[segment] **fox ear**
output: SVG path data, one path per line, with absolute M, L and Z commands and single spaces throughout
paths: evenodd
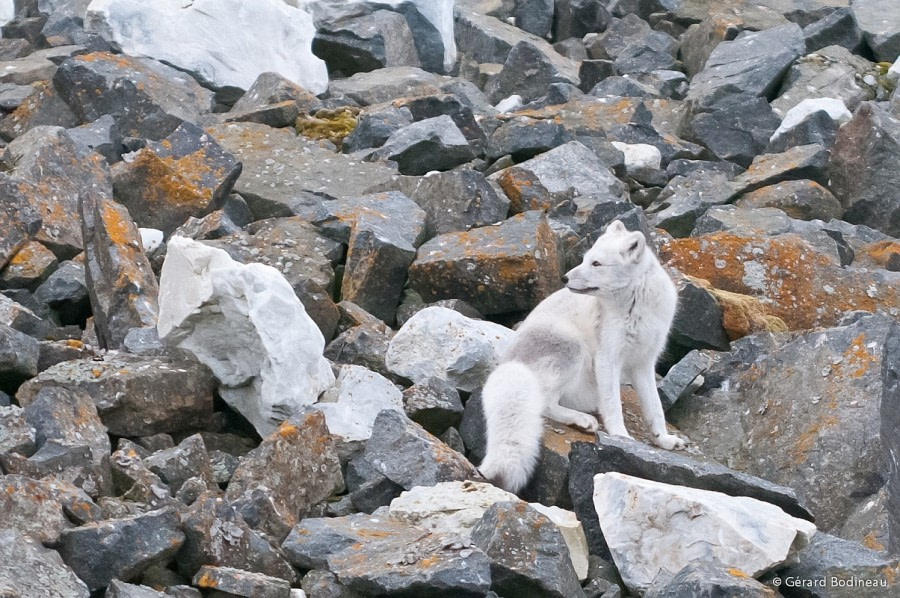
M 636 263 L 641 259 L 646 247 L 646 240 L 643 234 L 639 232 L 634 232 L 629 234 L 624 245 L 623 256 L 627 259 Z
M 623 233 L 628 232 L 624 224 L 620 220 L 616 220 L 608 225 L 606 232 L 611 233 Z

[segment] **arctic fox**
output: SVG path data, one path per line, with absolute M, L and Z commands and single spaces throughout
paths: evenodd
M 487 453 L 479 469 L 486 478 L 514 493 L 527 483 L 537 462 L 543 428 L 543 416 L 588 431 L 598 430 L 598 420 L 588 413 L 599 411 L 608 434 L 629 436 L 624 425 L 619 384 L 630 383 L 635 390 L 655 444 L 666 449 L 684 448 L 684 440 L 668 432 L 655 382 L 654 365 L 665 344 L 677 305 L 677 289 L 639 232 L 629 232 L 621 222 L 615 220 L 586 254 L 582 263 L 565 275 L 566 286 L 543 300 L 522 323 L 497 369 L 489 377 L 483 389 L 483 404 L 487 433 Z

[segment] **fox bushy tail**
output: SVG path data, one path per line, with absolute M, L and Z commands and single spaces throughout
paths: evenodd
M 479 468 L 480 472 L 495 484 L 511 492 L 517 492 L 526 485 L 536 465 L 539 454 L 541 437 L 543 432 L 543 419 L 544 401 L 537 376 L 528 366 L 520 362 L 513 361 L 501 364 L 489 377 L 482 391 L 484 415 L 486 422 L 487 442 L 486 455 Z

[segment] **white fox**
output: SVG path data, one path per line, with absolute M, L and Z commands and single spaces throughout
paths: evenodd
M 619 384 L 632 384 L 656 445 L 666 449 L 684 448 L 685 441 L 667 431 L 663 410 L 656 388 L 654 366 L 666 340 L 677 305 L 677 289 L 639 232 L 629 232 L 621 222 L 615 220 L 587 253 L 582 263 L 566 274 L 566 287 L 545 298 L 521 324 L 499 366 L 489 377 L 483 389 L 483 404 L 487 433 L 486 457 L 478 468 L 485 477 L 508 491 L 517 492 L 527 483 L 537 462 L 543 428 L 543 416 L 588 431 L 598 430 L 598 421 L 590 412 L 600 412 L 607 433 L 629 437 L 624 425 Z

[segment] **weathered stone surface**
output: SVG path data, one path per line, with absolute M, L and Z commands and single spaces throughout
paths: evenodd
M 224 592 L 230 595 L 251 598 L 291 598 L 290 583 L 284 580 L 259 573 L 250 572 L 228 567 L 217 567 L 205 565 L 195 575 L 193 581 L 194 585 L 201 588 L 217 592 Z
M 27 243 L 13 255 L 6 267 L 0 270 L 0 289 L 26 289 L 33 292 L 51 273 L 56 268 L 58 261 L 54 254 L 38 242 L 32 241 Z
M 370 188 L 395 176 L 396 171 L 381 164 L 361 162 L 347 155 L 337 155 L 332 151 L 319 147 L 315 142 L 299 139 L 291 130 L 275 129 L 257 123 L 229 123 L 206 129 L 221 146 L 243 164 L 242 174 L 233 189 L 244 198 L 256 218 L 294 215 L 292 209 L 302 198 L 303 190 L 335 197 L 360 197 Z
M 385 409 L 402 410 L 402 395 L 399 389 L 386 378 L 361 366 L 353 365 L 346 365 L 341 368 L 334 386 L 326 391 L 313 407 L 324 413 L 330 433 L 340 437 L 347 441 L 358 441 L 367 440 L 371 435 L 374 422 L 378 414 Z
M 445 379 L 456 389 L 470 392 L 481 387 L 489 374 L 496 366 L 512 335 L 512 331 L 497 324 L 470 319 L 451 309 L 436 306 L 423 309 L 408 320 L 390 342 L 386 358 L 386 365 L 391 371 L 416 383 L 424 383 L 433 378 Z
M 174 495 L 190 478 L 197 477 L 211 487 L 215 484 L 208 453 L 202 439 L 198 433 L 190 436 L 174 447 L 158 451 L 143 460 L 148 469 L 158 475 L 169 487 Z
M 709 353 L 693 350 L 686 355 L 670 368 L 658 385 L 658 392 L 665 411 L 677 402 L 685 399 L 698 389 L 703 380 L 702 376 L 707 372 L 711 361 Z
M 399 108 L 392 105 L 381 104 L 363 110 L 358 116 L 356 125 L 353 129 L 343 140 L 341 148 L 344 153 L 351 153 L 372 148 L 380 147 L 392 134 L 413 122 L 413 116 L 407 108 Z
M 524 40 L 515 44 L 506 58 L 503 69 L 497 77 L 491 81 L 486 92 L 492 102 L 497 102 L 514 94 L 519 95 L 526 101 L 535 100 L 545 95 L 549 86 L 555 83 L 567 83 L 578 86 L 578 64 L 553 51 L 547 52 L 542 51 L 542 46 Z
M 572 37 L 582 38 L 587 34 L 604 30 L 609 22 L 610 16 L 607 5 L 599 0 L 557 0 L 553 34 L 555 39 L 564 39 Z
M 439 93 L 442 81 L 440 77 L 416 67 L 390 67 L 367 73 L 358 73 L 348 78 L 332 81 L 329 86 L 330 94 L 337 96 L 345 96 L 361 106 L 366 106 L 391 101 L 397 98 L 427 95 Z
M 382 321 L 367 314 L 376 324 L 368 322 L 358 324 L 340 333 L 326 346 L 324 356 L 334 363 L 339 364 L 363 366 L 369 370 L 390 378 L 397 378 L 386 368 L 385 359 L 389 343 L 394 334 Z M 341 306 L 354 304 L 341 301 Z
M 70 58 L 62 63 L 53 78 L 53 83 L 59 94 L 83 123 L 93 122 L 106 114 L 112 114 L 121 135 L 154 139 L 162 139 L 175 130 L 182 121 L 197 122 L 200 115 L 211 110 L 213 93 L 204 89 L 189 76 L 163 64 L 147 58 L 134 58 L 102 52 L 96 52 Z
M 104 588 L 113 579 L 133 580 L 152 565 L 165 564 L 178 550 L 185 540 L 178 517 L 172 509 L 164 509 L 132 517 L 95 523 L 64 531 L 60 538 L 58 550 L 63 559 L 92 591 Z
M 672 178 L 659 195 L 656 202 L 649 208 L 656 225 L 675 237 L 686 237 L 691 233 L 698 219 L 712 206 L 728 203 L 734 195 L 736 187 L 728 174 L 720 172 L 712 172 L 705 169 L 699 169 L 691 172 L 684 176 L 678 175 Z
M 4 527 L 48 544 L 56 543 L 59 539 L 62 530 L 73 527 L 68 517 L 70 512 L 67 507 L 83 507 L 82 514 L 89 513 L 89 505 L 97 509 L 86 495 L 81 494 L 82 501 L 65 499 L 60 496 L 68 492 L 69 496 L 76 496 L 77 491 L 74 487 L 52 480 L 34 480 L 21 475 L 0 476 L 0 482 L 4 490 L 0 495 L 0 513 L 4 514 Z
M 887 0 L 853 0 L 852 9 L 860 28 L 863 32 L 866 40 L 878 59 L 882 61 L 893 62 L 900 54 L 900 17 L 892 10 Z
M 200 216 L 221 206 L 241 171 L 241 164 L 200 128 L 190 123 L 183 123 L 161 142 L 148 142 L 146 146 L 112 167 L 111 176 L 116 200 L 127 207 L 133 219 L 143 227 L 156 228 L 168 234 L 192 216 Z
M 117 580 L 112 580 L 104 594 L 105 598 L 165 598 L 167 594 L 155 590 L 145 585 L 140 585 L 130 584 Z
M 459 425 L 463 412 L 463 405 L 456 389 L 443 379 L 433 379 L 425 382 L 413 385 L 403 392 L 403 406 L 408 417 L 434 435 L 440 435 L 449 427 Z
M 691 122 L 692 140 L 705 145 L 720 159 L 733 161 L 745 167 L 749 165 L 754 157 L 765 149 L 780 122 L 778 117 L 765 98 L 752 97 L 743 94 L 726 97 L 705 112 L 696 115 Z
M 677 598 L 689 596 L 695 598 L 737 598 L 741 597 L 754 598 L 772 598 L 776 596 L 775 591 L 755 580 L 736 568 L 725 568 L 711 563 L 698 562 L 687 565 L 670 579 L 652 584 L 644 596 L 648 598 Z
M 460 454 L 445 445 L 418 425 L 408 419 L 403 413 L 393 410 L 385 410 L 378 415 L 373 426 L 372 436 L 366 444 L 365 455 L 366 459 L 387 478 L 408 490 L 419 485 L 431 486 L 441 482 L 480 478 L 473 465 Z
M 874 312 L 879 309 L 900 313 L 900 296 L 893 291 L 895 274 L 882 270 L 867 271 L 840 267 L 839 260 L 815 249 L 813 245 L 793 233 L 770 237 L 747 232 L 719 232 L 686 239 L 671 240 L 662 244 L 660 250 L 663 260 L 684 273 L 710 282 L 713 288 L 756 297 L 763 301 L 770 315 L 778 317 L 792 330 L 834 325 L 845 312 L 859 309 Z
M 280 422 L 305 405 L 313 403 L 320 392 L 335 381 L 330 367 L 322 356 L 324 338 L 285 279 L 273 268 L 259 264 L 242 265 L 235 262 L 223 251 L 176 236 L 169 241 L 166 261 L 163 267 L 161 293 L 162 315 L 158 329 L 164 342 L 190 351 L 211 368 L 221 385 L 219 391 L 225 400 L 247 418 L 261 434 L 270 434 Z M 251 341 L 255 348 L 251 353 L 246 350 Z
M 408 66 L 417 67 L 421 66 L 413 37 L 405 18 L 398 13 L 386 10 L 378 10 L 371 13 L 324 23 L 316 33 L 312 46 L 313 52 L 324 59 L 329 71 L 333 75 L 348 77 L 358 72 L 367 72 L 386 67 Z
M 806 52 L 812 52 L 833 45 L 837 45 L 856 52 L 864 42 L 863 34 L 857 22 L 852 8 L 848 7 L 837 8 L 821 18 L 803 27 L 803 32 L 806 42 Z
M 410 284 L 427 302 L 452 298 L 462 299 L 483 313 L 488 314 L 531 309 L 560 285 L 561 267 L 556 238 L 545 217 L 537 212 L 528 212 L 507 220 L 495 227 L 485 227 L 466 232 L 441 235 L 422 245 L 409 271 Z
M 43 547 L 39 541 L 13 530 L 0 530 L 0 587 L 0 591 L 11 596 L 34 596 L 45 595 L 57 598 L 88 598 L 90 594 L 88 588 L 63 561 L 57 552 Z
M 526 160 L 575 139 L 560 123 L 551 120 L 516 117 L 505 122 L 491 134 L 486 151 L 486 159 L 491 160 L 496 160 L 506 155 L 512 156 L 514 160 L 521 161 Z
M 6 325 L 0 324 L 0 388 L 12 392 L 25 380 L 38 374 L 39 345 L 35 339 Z
M 900 236 L 900 193 L 897 178 L 900 156 L 900 119 L 874 104 L 867 103 L 862 105 L 850 122 L 840 129 L 832 154 L 829 172 L 832 180 L 831 189 L 845 208 L 844 219 L 855 224 L 865 224 L 893 236 Z M 869 164 L 878 164 L 878 168 L 866 169 L 859 168 L 860 161 Z
M 900 572 L 900 562 L 895 558 L 890 557 L 881 552 L 870 550 L 857 543 L 844 540 L 820 532 L 815 536 L 809 545 L 798 553 L 798 563 L 793 564 L 778 573 L 786 579 L 790 577 L 813 588 L 814 595 L 823 598 L 841 598 L 845 597 L 878 598 L 896 593 L 900 587 L 897 576 Z
M 42 219 L 39 213 L 29 205 L 26 194 L 19 190 L 17 183 L 4 173 L 0 173 L 0 189 L 3 199 L 0 203 L 0 232 L 4 233 L 0 237 L 0 267 L 6 266 L 12 257 L 21 250 L 30 239 L 41 229 Z
M 733 343 L 733 350 L 711 366 L 700 394 L 668 411 L 671 421 L 693 440 L 705 454 L 714 455 L 730 467 L 795 489 L 802 502 L 814 513 L 821 528 L 828 531 L 842 524 L 851 510 L 880 488 L 885 476 L 880 428 L 883 346 L 893 320 L 884 316 L 863 315 L 845 326 L 793 335 L 753 335 Z M 713 427 L 710 413 L 716 413 Z
M 46 370 L 20 388 L 16 399 L 25 407 L 36 400 L 43 388 L 60 388 L 85 392 L 91 396 L 102 421 L 111 434 L 118 436 L 146 436 L 161 432 L 168 432 L 203 427 L 212 413 L 214 381 L 209 369 L 196 361 L 168 356 L 138 356 L 111 353 L 102 359 L 63 362 Z
M 565 541 L 554 523 L 548 518 L 526 504 L 518 501 L 496 503 L 487 510 L 481 520 L 472 531 L 472 542 L 484 551 L 491 561 L 492 589 L 503 594 L 520 595 L 531 593 L 548 596 L 569 597 L 583 596 Z
M 670 334 L 670 342 L 687 349 L 704 349 L 727 350 L 729 346 L 729 339 L 724 326 L 724 316 L 721 304 L 711 292 L 700 283 L 686 276 L 676 276 L 675 278 L 679 293 L 679 301 Z
M 673 576 L 685 566 L 696 560 L 713 557 L 724 566 L 738 569 L 748 576 L 755 577 L 786 562 L 807 544 L 817 528 L 810 522 L 789 516 L 773 505 L 750 498 L 728 496 L 721 493 L 664 484 L 617 473 L 606 473 L 595 476 L 594 501 L 602 529 L 622 578 L 630 590 L 644 592 L 655 581 Z M 685 512 L 697 514 L 685 520 Z
M 85 247 L 85 274 L 96 331 L 101 348 L 118 349 L 130 329 L 156 326 L 158 311 L 158 285 L 148 260 L 143 251 L 139 233 L 126 208 L 106 198 L 85 195 L 79 203 L 82 231 Z
M 280 552 L 270 544 L 268 540 L 251 528 L 235 508 L 211 494 L 205 494 L 192 504 L 182 517 L 185 542 L 176 559 L 179 571 L 190 579 L 204 565 L 236 568 L 265 574 L 294 582 L 296 575 L 291 566 Z
M 257 448 L 246 455 L 232 477 L 225 495 L 226 500 L 237 508 L 251 526 L 279 539 L 283 538 L 298 519 L 304 517 L 312 506 L 342 489 L 343 481 L 334 445 L 325 423 L 325 416 L 315 411 L 302 411 L 284 422 Z
M 828 184 L 827 168 L 829 156 L 828 150 L 817 144 L 792 147 L 783 153 L 773 154 L 767 154 L 755 157 L 746 171 L 735 177 L 734 182 L 738 187 L 738 193 L 752 191 L 762 187 L 788 180 L 796 180 L 809 179 L 824 185 Z
M 827 188 L 814 181 L 808 180 L 793 180 L 766 186 L 740 196 L 733 204 L 739 208 L 758 208 L 771 207 L 780 209 L 792 218 L 804 220 L 819 220 L 828 221 L 841 216 L 843 209 L 840 203 Z
M 369 156 L 369 160 L 390 160 L 396 162 L 400 173 L 410 175 L 422 175 L 434 170 L 445 171 L 472 160 L 475 156 L 466 138 L 449 116 L 443 115 L 422 120 L 406 126 L 393 133 L 378 150 Z
M 469 3 L 458 2 L 455 8 L 455 33 L 457 45 L 464 56 L 478 63 L 493 63 L 503 65 L 515 45 L 522 41 L 527 41 L 547 54 L 554 52 L 553 47 L 539 36 L 524 31 L 473 6 Z M 563 39 L 567 36 L 555 36 L 556 39 Z
M 900 366 L 898 360 L 889 358 L 882 361 L 881 431 L 886 459 L 888 463 L 888 480 L 886 485 L 888 510 L 889 544 L 888 548 L 892 554 L 900 554 L 900 494 L 900 468 L 895 458 L 900 452 L 900 436 L 892 432 L 896 431 L 898 408 L 900 404 Z M 900 327 L 894 325 L 884 341 L 884 355 L 893 356 L 900 354 Z
M 255 122 L 275 127 L 283 127 L 292 125 L 300 113 L 313 112 L 321 107 L 321 102 L 309 91 L 275 72 L 264 72 L 259 75 L 252 85 L 236 102 L 226 117 L 226 121 L 243 122 Z
M 33 453 L 35 449 L 36 431 L 26 421 L 20 407 L 7 404 L 0 406 L 0 454 L 11 453 L 16 453 L 27 456 Z

